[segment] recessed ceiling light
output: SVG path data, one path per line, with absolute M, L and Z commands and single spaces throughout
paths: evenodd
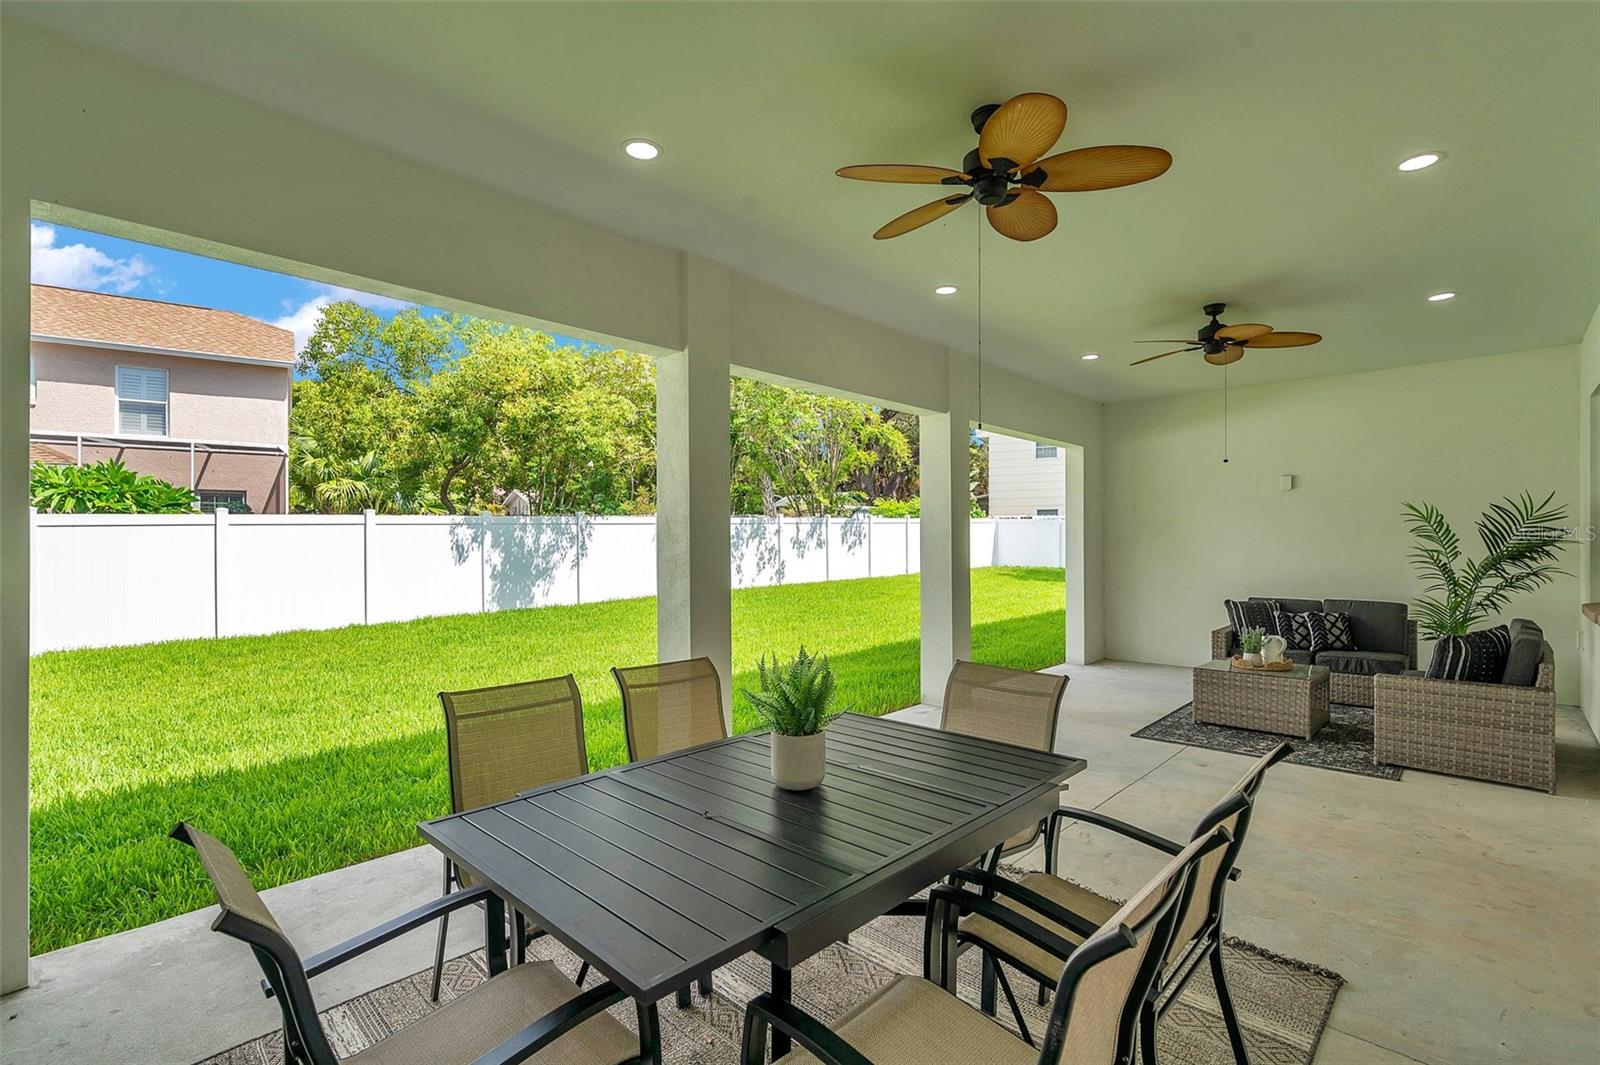
M 661 150 L 659 145 L 651 141 L 642 139 L 632 139 L 624 142 L 623 149 L 627 155 L 636 160 L 645 161 L 653 160 L 659 156 Z
M 1436 293 L 1428 296 L 1426 300 L 1437 303 L 1451 300 L 1456 297 L 1457 293 L 1446 291 Z
M 958 286 L 950 284 L 944 284 L 938 286 L 933 290 L 936 295 L 943 296 L 950 296 L 956 294 L 959 290 Z
M 1092 352 L 1081 354 L 1080 358 L 1085 361 L 1094 361 L 1100 359 L 1100 353 Z
M 1397 169 L 1402 172 L 1416 172 L 1430 167 L 1441 161 L 1445 154 L 1441 152 L 1426 152 L 1408 158 L 1399 163 Z

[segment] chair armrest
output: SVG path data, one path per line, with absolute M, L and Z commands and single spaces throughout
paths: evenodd
M 1183 851 L 1183 845 L 1098 811 L 1072 807 L 1061 807 L 1050 815 L 1049 831 L 1058 832 L 1059 821 L 1068 819 L 1080 821 L 1116 832 L 1135 841 L 1174 856 Z
M 475 1060 L 474 1065 L 516 1065 L 537 1053 L 574 1028 L 628 996 L 613 983 L 607 981 L 572 998 Z
M 491 893 L 487 887 L 480 887 L 449 893 L 396 917 L 328 949 L 313 955 L 305 960 L 304 968 L 307 978 L 314 977 L 416 928 L 426 924 L 454 910 L 480 902 Z
M 930 891 L 929 920 L 933 921 L 936 910 L 935 900 L 946 904 L 954 916 L 977 912 L 1063 958 L 1076 947 L 1058 935 L 1027 919 L 1020 911 L 995 903 L 991 896 L 982 895 L 947 885 L 941 885 Z M 1099 925 L 1067 909 L 1056 902 L 1009 879 L 968 866 L 954 873 L 957 879 L 980 885 L 987 891 L 1010 898 L 1086 938 L 1098 930 Z
M 781 1001 L 769 993 L 762 993 L 745 1006 L 745 1022 L 741 1060 L 745 1063 L 766 1061 L 766 1027 L 774 1027 L 808 1050 L 826 1065 L 873 1065 L 867 1058 L 831 1029 L 792 1004 Z
M 1234 631 L 1231 625 L 1225 625 L 1211 631 L 1211 659 L 1218 660 L 1229 657 L 1234 637 Z

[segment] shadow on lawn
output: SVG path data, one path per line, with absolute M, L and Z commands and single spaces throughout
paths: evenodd
M 165 836 L 177 820 L 189 820 L 232 846 L 261 889 L 419 845 L 416 823 L 449 812 L 445 742 L 442 727 L 381 742 L 339 748 L 258 765 L 75 797 L 31 811 L 32 949 L 37 953 L 149 923 L 215 903 L 213 893 L 190 852 Z M 862 712 L 881 713 L 920 701 L 919 640 L 904 640 L 830 657 L 839 679 L 839 703 Z M 1028 668 L 1054 664 L 1062 660 L 1063 611 L 1051 611 L 974 627 L 974 658 Z M 597 770 L 625 761 L 618 701 L 614 698 L 590 702 L 585 709 L 591 766 Z M 740 691 L 757 683 L 754 668 L 737 672 L 731 685 L 736 733 L 758 726 Z

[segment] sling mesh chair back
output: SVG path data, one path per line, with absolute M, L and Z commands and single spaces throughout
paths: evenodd
M 784 1063 L 820 1061 L 832 1065 L 923 1065 L 927 1062 L 957 1060 L 1012 1065 L 1122 1065 L 1131 1061 L 1135 1046 L 1135 1020 L 1171 934 L 1197 862 L 1228 839 L 1224 829 L 1192 843 L 1083 942 L 1063 970 L 1046 1032 L 1038 1049 L 954 996 L 954 922 L 961 913 L 1000 911 L 997 903 L 981 894 L 946 885 L 935 887 L 927 921 L 923 979 L 901 976 L 843 1016 L 832 1031 L 792 1005 L 762 994 L 747 1007 L 743 1052 L 744 1065 L 762 1061 L 769 1027 L 778 1027 L 802 1045 Z M 1024 934 L 1050 941 L 1054 934 L 1009 910 L 1002 917 Z
M 571 674 L 561 677 L 439 694 L 445 718 L 452 810 L 453 814 L 509 800 L 528 789 L 588 773 L 580 693 Z M 437 1002 L 441 984 L 448 923 L 448 916 L 439 921 L 431 996 Z M 444 892 L 472 886 L 471 875 L 444 859 Z M 517 935 L 519 951 L 524 937 Z
M 627 997 L 611 983 L 583 992 L 548 962 L 520 965 L 485 982 L 383 1040 L 343 1059 L 335 1053 L 311 995 L 308 980 L 435 917 L 455 900 L 441 899 L 306 961 L 295 950 L 230 849 L 209 834 L 180 821 L 170 835 L 195 849 L 221 907 L 213 929 L 250 945 L 283 1016 L 285 1061 L 300 1065 L 390 1065 L 448 1060 L 600 1062 L 615 1064 L 639 1059 L 639 1040 L 604 1010 Z M 459 904 L 465 905 L 481 893 L 462 893 Z
M 635 761 L 726 738 L 727 728 L 723 713 L 721 682 L 715 666 L 709 658 L 701 658 L 632 667 L 620 667 L 612 669 L 621 693 L 629 758 Z
M 1069 680 L 1068 676 L 1039 673 L 962 661 L 957 661 L 948 678 L 940 724 L 943 730 L 1047 752 L 1053 749 L 1062 698 Z M 1024 830 L 1005 840 L 991 856 L 991 866 L 1001 858 L 1031 846 L 1042 830 L 1042 824 Z

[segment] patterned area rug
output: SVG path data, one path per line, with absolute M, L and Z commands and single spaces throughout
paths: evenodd
M 1328 970 L 1271 954 L 1241 941 L 1225 946 L 1224 962 L 1253 1065 L 1309 1065 L 1343 979 Z M 921 918 L 881 918 L 803 963 L 794 973 L 793 996 L 798 1005 L 828 1022 L 902 973 L 920 974 Z M 696 992 L 692 1009 L 678 1010 L 670 997 L 659 1004 L 665 1062 L 675 1065 L 731 1065 L 739 1060 L 744 1003 L 769 988 L 768 964 L 756 955 L 746 955 L 716 972 L 714 994 L 705 999 Z M 345 1058 L 435 1009 L 427 998 L 431 973 L 425 970 L 324 1011 L 322 1017 L 336 1052 Z M 1158 1038 L 1161 1060 L 1169 1065 L 1232 1065 L 1233 1060 L 1208 972 L 1197 974 L 1162 1020 Z M 282 1033 L 274 1031 L 205 1060 L 199 1065 L 282 1065 Z M 441 1001 L 447 1001 L 472 989 L 488 977 L 479 951 L 446 962 Z M 1034 989 L 1017 973 L 1008 974 L 1034 1038 L 1044 1029 L 1049 1007 L 1037 1007 Z M 577 959 L 548 936 L 535 941 L 530 954 L 555 961 L 569 976 L 577 973 Z M 980 960 L 976 951 L 966 951 L 959 966 L 962 997 L 977 1005 Z M 636 1031 L 635 1010 L 626 1002 L 611 1012 Z M 1000 1018 L 1015 1031 L 1014 1024 L 1002 998 Z
M 1373 759 L 1373 710 L 1369 707 L 1331 703 L 1329 721 L 1310 741 L 1257 731 L 1194 722 L 1192 703 L 1186 704 L 1133 733 L 1133 737 L 1249 755 L 1264 754 L 1286 738 L 1296 749 L 1287 762 L 1390 780 L 1400 780 L 1403 767 L 1375 763 Z

